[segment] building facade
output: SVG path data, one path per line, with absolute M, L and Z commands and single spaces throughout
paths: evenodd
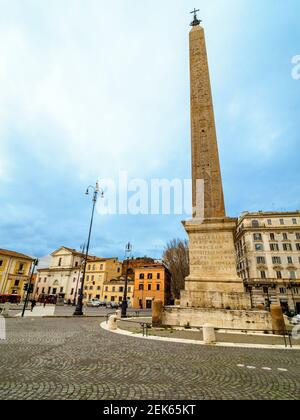
M 51 262 L 49 267 L 44 269 L 39 269 L 38 272 L 34 295 L 37 300 L 41 299 L 46 296 L 56 298 L 60 297 L 61 299 L 73 301 L 79 293 L 82 279 L 82 267 L 85 256 L 84 254 L 73 249 L 62 247 L 51 254 Z
M 29 283 L 31 266 L 32 266 L 33 258 L 23 254 L 13 251 L 8 250 L 0 249 L 0 294 L 15 294 L 23 298 L 25 294 L 24 287 Z
M 125 277 L 121 275 L 121 277 L 109 280 L 104 282 L 104 286 L 103 299 L 106 303 L 114 303 L 121 304 L 123 300 L 125 287 Z M 128 276 L 127 291 L 127 295 L 128 307 L 132 307 L 133 303 L 134 285 L 134 279 L 129 277 Z
M 268 306 L 272 303 L 281 304 L 285 312 L 294 311 L 300 313 L 300 212 L 293 212 L 275 213 L 271 212 L 243 213 L 238 222 L 235 240 L 237 253 L 238 272 L 244 281 L 245 286 L 251 295 L 252 302 L 252 306 L 263 305 Z
M 169 305 L 171 301 L 171 277 L 169 272 L 163 264 L 154 264 L 141 267 L 135 269 L 134 284 L 134 290 L 133 307 L 136 309 L 152 309 L 153 300 L 161 300 L 165 305 Z
M 116 278 L 121 276 L 122 270 L 122 263 L 116 258 L 112 258 L 104 259 L 100 258 L 96 258 L 87 264 L 87 268 L 86 272 L 84 292 L 84 303 L 92 299 L 98 299 L 102 301 L 106 300 L 105 299 L 104 294 L 104 284 L 112 279 Z

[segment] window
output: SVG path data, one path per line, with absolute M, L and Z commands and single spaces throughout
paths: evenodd
M 15 287 L 19 286 L 20 280 L 16 280 L 14 284 Z
M 36 294 L 39 294 L 39 288 L 36 289 Z
M 268 295 L 269 291 L 268 287 L 263 287 L 263 291 L 266 295 L 267 293 Z
M 111 302 L 114 302 L 115 301 L 115 297 L 113 295 L 111 298 Z
M 288 240 L 288 236 L 287 233 L 283 233 L 283 240 L 286 241 Z
M 280 225 L 284 225 L 284 219 L 280 219 Z
M 257 233 L 258 234 L 255 234 L 253 235 L 254 239 L 254 241 L 262 241 L 262 235 Z
M 100 266 L 100 271 L 103 271 L 104 265 L 102 263 Z
M 287 257 L 288 264 L 293 264 L 293 258 L 291 257 Z
M 298 295 L 299 293 L 299 289 L 298 288 L 294 288 L 293 290 L 294 294 Z
M 139 279 L 143 280 L 145 277 L 145 276 L 142 272 L 139 277 Z
M 296 246 L 297 251 L 300 251 L 300 243 L 297 243 Z
M 119 292 L 122 292 L 120 293 L 124 292 L 124 287 L 119 287 Z
M 160 284 L 157 284 L 156 286 L 156 290 L 159 291 L 160 291 L 161 287 L 160 289 Z
M 118 267 L 117 271 L 119 274 L 121 270 L 120 267 Z
M 293 218 L 292 221 L 295 226 L 297 223 L 297 219 L 295 218 Z
M 45 288 L 42 288 L 42 294 L 46 293 L 45 292 Z
M 266 279 L 266 272 L 264 271 L 260 271 L 261 279 Z
M 85 290 L 88 290 L 88 286 L 85 286 Z
M 86 278 L 87 281 L 89 281 L 89 274 Z
M 277 279 L 282 279 L 282 272 L 280 271 L 276 271 L 276 275 Z
M 100 291 L 101 289 L 101 287 L 99 286 L 97 286 L 97 290 Z
M 274 265 L 277 264 L 281 265 L 282 262 L 280 257 L 272 257 L 272 261 Z
M 142 284 L 139 285 L 139 290 L 142 291 L 144 290 L 144 285 Z
M 279 245 L 277 244 L 270 244 L 270 250 L 273 251 L 279 251 Z
M 105 290 L 107 293 L 108 291 L 108 287 L 106 285 Z
M 92 268 L 93 271 L 95 271 L 95 263 Z
M 92 281 L 94 281 L 94 274 L 91 278 Z
M 276 239 L 275 238 L 275 234 L 273 233 L 270 234 L 270 239 L 271 241 L 275 241 Z
M 272 220 L 270 219 L 267 220 L 268 225 L 272 226 L 270 225 L 272 225 Z
M 71 297 L 74 293 L 74 289 L 72 287 L 71 292 Z
M 128 287 L 128 292 L 131 293 L 131 287 Z
M 294 271 L 290 271 L 289 275 L 290 273 L 290 278 L 291 280 L 295 280 L 296 278 L 296 272 Z
M 75 267 L 78 267 L 78 262 L 76 260 L 75 265 Z
M 283 250 L 286 251 L 292 251 L 292 245 L 290 244 L 283 244 Z
M 282 288 L 282 286 L 279 290 L 281 294 L 286 294 L 286 288 Z
M 0 268 L 3 264 L 3 260 L 0 260 Z
M 151 291 L 152 289 L 152 285 L 150 284 L 148 284 L 148 291 Z
M 265 264 L 266 262 L 265 257 L 257 257 L 257 264 Z
M 121 297 L 119 297 L 119 302 L 122 302 L 123 298 Z
M 115 292 L 115 287 L 113 287 L 112 290 L 112 292 Z
M 299 240 L 300 240 L 300 234 L 298 231 L 296 234 L 296 239 Z
M 93 286 L 91 286 L 90 285 L 89 290 L 93 290 Z
M 62 258 L 59 258 L 58 266 L 60 267 L 62 264 Z
M 152 280 L 153 278 L 153 277 L 152 273 L 148 273 L 148 277 L 147 275 L 148 280 Z
M 88 268 L 89 272 L 91 269 L 91 265 L 89 263 Z
M 157 279 L 159 280 L 161 278 L 161 274 L 159 273 L 157 273 Z
M 255 228 L 259 228 L 259 221 L 257 220 L 253 220 L 252 223 L 252 227 Z
M 19 271 L 23 271 L 24 267 L 24 265 L 25 264 L 21 263 L 19 265 Z
M 259 252 L 264 251 L 264 247 L 263 244 L 255 244 L 255 250 Z

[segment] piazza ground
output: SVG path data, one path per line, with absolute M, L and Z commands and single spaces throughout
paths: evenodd
M 101 318 L 76 319 L 72 318 L 34 319 L 7 319 L 8 336 L 6 341 L 0 341 L 0 399 L 70 399 L 125 399 L 134 400 L 145 399 L 196 400 L 211 399 L 300 399 L 300 352 L 288 350 L 260 350 L 233 348 L 218 348 L 184 344 L 149 341 L 113 334 L 100 329 Z

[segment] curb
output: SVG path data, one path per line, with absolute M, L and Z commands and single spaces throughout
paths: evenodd
M 104 322 L 100 324 L 101 328 L 106 331 L 112 333 L 122 335 L 129 337 L 147 340 L 168 342 L 170 343 L 193 344 L 193 345 L 213 347 L 228 347 L 255 349 L 285 350 L 300 351 L 300 346 L 293 346 L 293 348 L 287 348 L 283 345 L 262 345 L 256 344 L 234 343 L 217 343 L 212 345 L 208 345 L 201 341 L 185 339 L 181 339 L 171 338 L 165 337 L 151 336 L 146 337 L 139 333 L 133 333 L 129 331 L 119 329 L 112 331 L 108 329 L 108 325 Z

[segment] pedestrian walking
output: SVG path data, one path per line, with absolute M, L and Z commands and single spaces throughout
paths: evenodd
M 34 307 L 35 309 L 36 303 L 35 299 L 34 298 L 31 302 L 31 312 L 33 312 Z

